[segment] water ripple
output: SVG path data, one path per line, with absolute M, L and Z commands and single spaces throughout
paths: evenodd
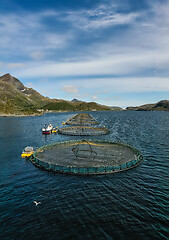
M 60 124 L 75 113 L 65 113 L 47 114 L 40 117 L 16 118 L 0 118 L 0 149 L 3 149 L 0 159 L 0 197 L 1 201 L 0 206 L 0 239 L 4 240 L 33 239 L 52 239 L 88 239 L 143 240 L 151 240 L 168 239 L 169 225 L 169 175 L 168 171 L 169 163 L 169 133 L 168 129 L 169 119 L 169 112 L 92 112 L 93 117 L 102 124 L 110 129 L 110 134 L 106 136 L 101 136 L 96 138 L 125 142 L 132 145 L 140 150 L 144 156 L 144 162 L 139 166 L 128 171 L 112 175 L 106 175 L 86 177 L 71 176 L 46 172 L 37 168 L 28 161 L 20 158 L 21 150 L 28 145 L 39 147 L 43 145 L 59 141 L 74 139 L 74 137 L 57 135 L 45 136 L 41 135 L 41 129 L 46 123 L 50 122 L 54 125 L 63 126 Z M 37 206 L 32 201 L 39 201 L 42 203 Z M 4 129 L 10 130 L 4 133 Z

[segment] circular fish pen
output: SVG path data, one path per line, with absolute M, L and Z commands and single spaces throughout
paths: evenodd
M 81 121 L 69 121 L 65 123 L 68 125 L 73 125 L 86 126 L 93 125 L 97 125 L 100 123 L 94 120 L 92 121 L 87 121 L 83 120 Z
M 127 170 L 134 167 L 138 165 L 143 161 L 143 157 L 139 151 L 129 145 L 121 143 L 117 143 L 109 141 L 97 140 L 81 140 L 70 140 L 72 141 L 59 142 L 41 147 L 34 153 L 31 159 L 32 163 L 38 167 L 50 171 L 68 174 L 85 175 L 90 175 L 105 174 L 114 173 Z
M 98 128 L 82 126 L 77 126 L 75 127 L 70 127 L 62 128 L 58 130 L 58 133 L 65 135 L 78 136 L 92 136 L 105 135 L 109 133 L 110 131 L 107 129 L 102 127 Z
M 79 113 L 75 115 L 69 119 L 66 123 L 68 125 L 81 125 L 79 126 L 83 125 L 86 126 L 91 125 L 95 125 L 99 124 L 90 114 L 86 113 Z

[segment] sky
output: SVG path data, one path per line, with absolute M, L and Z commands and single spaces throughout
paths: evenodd
M 124 108 L 128 106 L 136 106 L 148 103 L 153 103 L 169 98 L 169 0 L 63 0 L 0 0 L 0 75 L 8 73 L 17 78 L 27 87 L 32 87 L 43 95 L 52 98 L 71 100 L 75 98 L 88 102 L 93 101 L 110 106 L 119 106 Z

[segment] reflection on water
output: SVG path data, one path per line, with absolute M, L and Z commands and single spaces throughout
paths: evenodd
M 169 200 L 168 196 L 169 188 L 169 112 L 124 112 L 91 112 L 92 116 L 103 125 L 110 129 L 110 135 L 98 136 L 97 139 L 103 139 L 117 141 L 121 141 L 129 144 L 140 150 L 144 156 L 144 162 L 138 167 L 128 171 L 112 175 L 87 177 L 71 176 L 46 172 L 37 168 L 28 161 L 21 159 L 20 155 L 23 148 L 28 145 L 37 147 L 58 141 L 63 141 L 73 139 L 82 139 L 81 137 L 77 137 L 52 134 L 48 136 L 42 135 L 41 130 L 46 123 L 51 123 L 55 126 L 62 127 L 62 122 L 74 115 L 74 113 L 62 113 L 48 114 L 36 117 L 16 118 L 0 118 L 0 221 L 0 239 L 8 240 L 15 239 L 108 239 L 154 239 L 168 239 L 169 224 Z M 37 206 L 32 201 L 39 201 L 42 203 Z M 86 137 L 86 139 L 93 139 L 96 137 Z

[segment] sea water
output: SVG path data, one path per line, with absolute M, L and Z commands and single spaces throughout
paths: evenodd
M 104 126 L 110 130 L 110 135 L 98 136 L 97 139 L 102 139 L 127 143 L 133 146 L 141 151 L 144 157 L 143 163 L 137 167 L 127 171 L 115 174 L 96 176 L 77 176 L 60 174 L 48 172 L 35 167 L 31 162 L 20 157 L 22 150 L 27 146 L 38 147 L 58 141 L 62 141 L 74 139 L 83 139 L 83 137 L 77 137 L 54 134 L 48 135 L 42 135 L 41 130 L 47 123 L 51 123 L 55 126 L 62 127 L 62 123 L 75 114 L 74 112 L 60 113 L 51 113 L 35 117 L 12 117 L 0 118 L 0 240 L 32 240 L 37 239 L 41 240 L 70 239 L 76 240 L 85 239 L 91 239 L 140 240 L 169 239 L 169 120 L 169 112 L 139 112 L 129 111 L 115 112 L 91 112 L 91 114 L 100 124 L 100 126 Z M 42 202 L 36 206 L 33 201 Z M 95 137 L 84 137 L 87 139 L 94 139 Z

